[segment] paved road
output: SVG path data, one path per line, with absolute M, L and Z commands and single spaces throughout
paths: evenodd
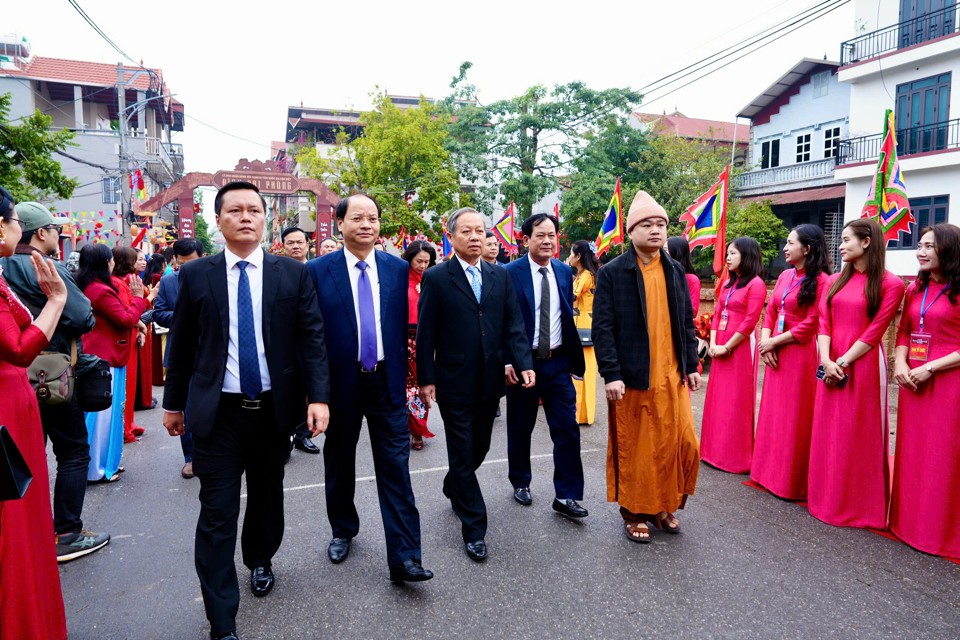
M 741 485 L 744 478 L 702 467 L 697 494 L 680 515 L 685 532 L 678 536 L 654 535 L 653 545 L 637 545 L 624 538 L 616 505 L 605 502 L 606 415 L 600 407 L 597 426 L 582 429 L 588 517 L 583 523 L 569 522 L 551 511 L 552 446 L 542 419 L 534 434 L 533 507 L 514 504 L 506 476 L 504 420 L 497 420 L 491 454 L 479 474 L 489 509 L 489 561 L 476 565 L 463 554 L 459 524 L 440 492 L 446 457 L 442 424 L 434 411 L 429 427 L 439 436 L 411 457 L 412 478 L 422 519 L 424 564 L 437 574 L 430 583 L 399 587 L 389 584 L 368 439 L 361 438 L 358 461 L 357 502 L 363 528 L 347 561 L 334 567 L 324 556 L 330 530 L 325 518 L 321 458 L 296 452 L 287 468 L 285 541 L 273 564 L 279 581 L 269 597 L 256 600 L 246 588 L 248 573 L 237 558 L 242 589 L 239 629 L 245 640 L 300 638 L 368 639 L 438 638 L 960 638 L 960 567 L 869 532 L 832 528 L 810 517 L 803 508 Z M 114 541 L 101 552 L 60 567 L 71 639 L 206 639 L 207 630 L 192 555 L 199 483 L 180 479 L 180 445 L 162 430 L 160 409 L 136 414 L 147 436 L 125 449 L 126 472 L 119 483 L 89 487 L 84 515 L 88 526 L 111 531 Z M 698 411 L 704 396 L 696 393 Z

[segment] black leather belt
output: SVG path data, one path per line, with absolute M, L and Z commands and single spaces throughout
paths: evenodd
M 560 349 L 551 349 L 547 354 L 543 356 L 539 355 L 538 349 L 534 348 L 532 352 L 534 358 L 542 360 L 549 359 L 556 355 L 560 354 Z
M 376 373 L 382 369 L 384 364 L 383 360 L 376 363 L 372 369 L 364 369 L 361 363 L 357 362 L 357 366 L 360 373 L 368 374 L 372 373 Z
M 262 393 L 253 399 L 248 398 L 242 394 L 228 393 L 221 393 L 221 401 L 231 405 L 238 406 L 243 409 L 252 410 L 257 410 L 264 409 L 272 400 L 272 392 L 268 391 Z

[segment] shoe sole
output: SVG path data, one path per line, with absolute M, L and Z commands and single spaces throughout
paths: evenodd
M 95 546 L 79 550 L 66 555 L 57 555 L 57 563 L 65 563 L 95 552 L 107 545 L 111 541 L 108 539 L 103 542 Z

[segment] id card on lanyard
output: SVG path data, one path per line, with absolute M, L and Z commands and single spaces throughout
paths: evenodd
M 796 278 L 796 272 L 794 269 L 794 273 L 789 284 L 785 289 L 781 298 L 780 310 L 779 310 L 775 333 L 780 334 L 784 333 L 785 325 L 785 302 L 789 293 L 802 284 L 806 276 L 801 277 L 794 285 L 794 281 Z
M 723 309 L 720 316 L 720 320 L 718 328 L 721 332 L 722 331 L 726 330 L 729 320 L 728 307 L 731 296 L 737 291 L 737 287 L 733 286 L 727 295 L 725 300 Z
M 913 360 L 924 361 L 928 361 L 932 338 L 932 334 L 925 332 L 924 326 L 926 313 L 930 310 L 940 297 L 949 289 L 949 285 L 944 286 L 941 290 L 928 306 L 926 302 L 929 289 L 929 285 L 925 288 L 920 307 L 919 331 L 912 332 L 910 336 L 909 353 L 909 358 Z

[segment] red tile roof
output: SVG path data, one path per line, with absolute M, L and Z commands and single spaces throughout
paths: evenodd
M 653 123 L 654 129 L 659 132 L 690 139 L 706 139 L 732 143 L 734 139 L 734 127 L 736 127 L 736 136 L 737 144 L 749 144 L 749 125 L 687 117 L 678 112 L 662 115 L 636 112 L 634 116 L 640 121 L 646 123 Z
M 35 56 L 26 66 L 20 69 L 0 69 L 0 76 L 16 76 L 32 79 L 91 86 L 113 86 L 117 84 L 118 76 L 116 65 Z M 141 90 L 149 90 L 150 82 L 149 74 L 143 73 L 133 83 L 133 88 Z M 135 71 L 137 67 L 125 65 L 125 70 Z M 156 74 L 162 79 L 162 72 L 158 69 L 152 69 Z

